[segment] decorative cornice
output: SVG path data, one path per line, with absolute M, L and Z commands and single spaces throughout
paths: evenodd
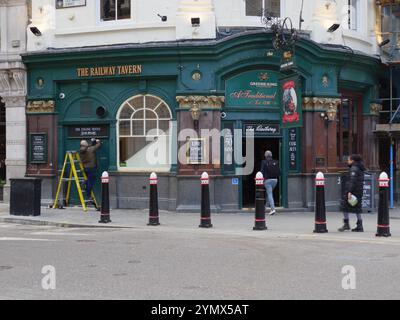
M 25 96 L 3 96 L 2 99 L 5 104 L 6 109 L 7 108 L 16 107 L 25 107 L 26 100 Z
M 195 104 L 199 105 L 200 108 L 217 108 L 215 109 L 221 108 L 225 101 L 225 97 L 223 96 L 177 96 L 175 100 L 179 103 L 179 107 L 182 108 L 189 109 Z
M 370 106 L 370 114 L 372 115 L 379 116 L 379 114 L 382 109 L 382 105 L 377 103 L 371 103 Z
M 303 110 L 310 111 L 320 111 L 337 110 L 338 105 L 339 105 L 341 100 L 338 98 L 313 97 L 312 97 L 304 97 L 303 100 Z
M 14 95 L 26 95 L 26 71 L 21 69 L 2 69 L 0 72 L 0 94 L 4 96 L 5 95 L 11 96 Z
M 50 101 L 29 101 L 26 109 L 27 113 L 51 113 L 55 111 L 55 102 L 52 100 L 48 100 Z

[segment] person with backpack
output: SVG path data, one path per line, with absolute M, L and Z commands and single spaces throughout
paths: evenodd
M 278 161 L 273 159 L 271 151 L 267 150 L 265 153 L 265 160 L 262 160 L 261 167 L 261 172 L 263 175 L 265 180 L 264 181 L 267 197 L 270 207 L 271 211 L 270 211 L 269 215 L 273 215 L 276 213 L 274 200 L 273 197 L 273 191 L 277 184 L 280 174 L 280 170 Z
M 347 162 L 348 164 L 349 170 L 346 183 L 344 187 L 344 192 L 341 204 L 341 209 L 343 213 L 344 217 L 344 225 L 337 231 L 343 232 L 350 229 L 354 232 L 363 232 L 363 226 L 361 214 L 362 212 L 362 201 L 363 191 L 364 177 L 364 173 L 366 169 L 363 164 L 362 158 L 359 154 L 354 154 L 349 157 Z M 357 220 L 356 227 L 353 229 L 350 228 L 349 219 L 349 213 L 353 213 L 357 215 Z

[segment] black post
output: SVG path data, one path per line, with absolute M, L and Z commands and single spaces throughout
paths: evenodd
M 211 224 L 210 202 L 209 187 L 209 176 L 205 171 L 201 176 L 201 219 L 199 227 L 202 228 L 210 228 L 214 225 Z
M 391 235 L 390 231 L 389 218 L 389 180 L 388 175 L 384 172 L 382 172 L 379 177 L 379 196 L 378 213 L 377 230 L 376 237 L 390 237 Z
M 109 195 L 109 177 L 108 172 L 104 171 L 101 178 L 102 186 L 102 191 L 101 208 L 100 219 L 99 223 L 107 223 L 111 222 L 110 217 Z
M 322 172 L 318 172 L 316 176 L 315 182 L 316 188 L 315 213 L 315 228 L 314 233 L 328 233 L 326 219 L 325 194 L 325 180 L 324 176 Z
M 252 230 L 265 230 L 267 229 L 265 216 L 265 198 L 264 179 L 263 175 L 260 171 L 256 174 L 255 183 L 256 187 L 255 196 L 255 225 Z
M 158 197 L 157 184 L 158 180 L 157 179 L 157 175 L 153 172 L 150 176 L 150 193 L 149 214 L 149 221 L 148 225 L 151 226 L 155 226 L 160 225 L 159 221 L 158 202 Z

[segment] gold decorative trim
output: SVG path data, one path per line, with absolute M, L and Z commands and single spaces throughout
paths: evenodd
M 193 104 L 197 104 L 201 109 L 206 108 L 217 108 L 215 109 L 221 108 L 225 101 L 225 97 L 223 96 L 177 96 L 175 100 L 179 103 L 179 107 L 182 108 L 188 109 L 192 108 Z
M 371 103 L 370 106 L 370 113 L 371 115 L 375 115 L 378 116 L 380 112 L 381 110 L 382 112 L 382 105 L 377 103 Z
M 50 101 L 29 101 L 27 107 L 27 113 L 50 113 L 55 111 L 55 102 L 52 100 L 48 100 Z
M 336 98 L 313 97 L 304 97 L 303 100 L 303 110 L 305 111 L 324 112 L 329 115 L 330 120 L 333 121 L 337 118 L 336 117 L 338 111 L 338 107 L 341 101 L 340 99 Z

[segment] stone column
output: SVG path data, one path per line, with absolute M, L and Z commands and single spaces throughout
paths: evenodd
M 24 177 L 26 172 L 26 134 L 25 95 L 21 96 L 15 96 L 3 97 L 3 101 L 5 102 L 6 110 L 6 174 L 7 182 L 4 188 L 4 202 L 9 202 L 9 191 L 10 185 L 9 178 L 15 178 Z
M 363 114 L 363 150 L 364 162 L 367 168 L 372 171 L 379 170 L 379 160 L 378 137 L 374 133 L 376 126 L 379 121 L 379 113 L 382 109 L 382 105 L 377 103 L 370 103 L 369 114 Z

